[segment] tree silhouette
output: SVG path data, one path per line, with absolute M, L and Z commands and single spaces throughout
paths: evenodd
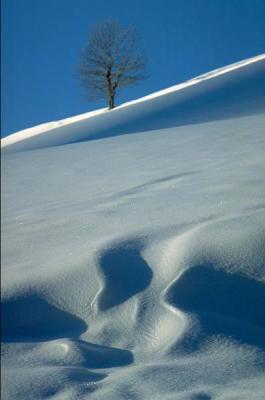
M 140 49 L 139 44 L 139 37 L 134 27 L 129 26 L 125 27 L 121 26 L 119 22 L 111 20 L 107 20 L 99 23 L 92 28 L 88 41 L 81 53 L 81 61 L 79 67 L 79 77 L 88 94 L 90 99 L 101 98 L 107 98 L 109 109 L 114 108 L 117 91 L 147 77 L 144 72 L 146 63 L 146 58 Z

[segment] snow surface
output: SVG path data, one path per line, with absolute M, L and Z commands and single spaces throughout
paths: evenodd
M 20 132 L 3 139 L 2 178 L 2 320 L 2 399 L 7 400 L 74 400 L 78 399 L 105 400 L 209 400 L 264 399 L 265 385 L 265 201 L 265 56 L 260 56 L 199 77 L 184 84 L 119 107 L 113 111 L 97 110 L 98 115 L 88 114 Z

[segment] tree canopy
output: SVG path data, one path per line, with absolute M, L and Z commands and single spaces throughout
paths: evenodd
M 115 98 L 118 90 L 133 84 L 147 77 L 145 73 L 146 58 L 139 46 L 139 36 L 135 28 L 130 26 L 124 27 L 117 21 L 108 20 L 99 23 L 93 27 L 90 33 L 88 41 L 81 54 L 81 60 L 79 68 L 79 76 L 82 83 L 88 94 L 90 99 L 99 98 L 107 98 L 109 109 L 112 109 L 115 105 Z

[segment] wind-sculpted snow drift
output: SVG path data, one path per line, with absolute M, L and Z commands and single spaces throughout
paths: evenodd
M 265 72 L 264 55 L 197 77 L 184 84 L 127 104 L 111 112 L 103 110 L 18 133 L 4 139 L 2 209 L 2 339 L 3 343 L 2 398 L 9 400 L 121 399 L 186 400 L 263 399 L 265 390 L 265 204 L 265 134 Z

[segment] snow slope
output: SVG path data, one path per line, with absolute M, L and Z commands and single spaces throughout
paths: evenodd
M 125 105 L 110 112 L 101 110 L 98 115 L 85 115 L 61 122 L 61 126 L 38 127 L 12 135 L 3 140 L 2 181 L 2 338 L 3 342 L 2 377 L 2 398 L 9 400 L 121 399 L 186 400 L 263 399 L 265 388 L 265 215 L 264 210 L 265 180 L 264 176 L 265 158 L 265 57 L 261 56 L 208 74 L 171 89 Z
M 230 118 L 247 115 L 263 113 L 265 105 L 264 100 L 265 74 L 264 75 L 265 55 L 261 55 L 256 57 L 207 73 L 184 83 L 125 104 L 109 112 L 104 109 L 98 110 L 60 121 L 45 124 L 10 135 L 1 141 L 3 151 L 15 151 L 54 146 L 91 139 L 96 139 L 131 133 L 168 128 L 177 126 Z

